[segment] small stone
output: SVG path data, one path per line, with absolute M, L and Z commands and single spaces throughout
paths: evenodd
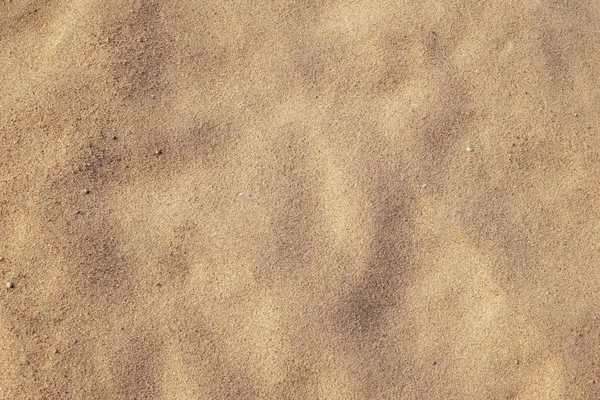
M 14 288 L 14 286 L 13 282 L 7 282 L 6 287 L 8 288 L 6 289 L 10 289 Z
M 239 192 L 238 195 L 240 197 L 244 196 L 244 193 L 243 192 Z
M 473 152 L 474 149 L 472 147 L 468 147 L 465 149 L 469 152 Z
M 426 189 L 424 188 L 427 188 L 427 184 L 424 184 L 423 183 L 422 188 Z
M 76 213 L 78 215 L 82 214 L 82 211 L 81 210 L 77 210 Z
M 2 256 L 0 256 L 0 262 L 4 261 L 4 257 Z
M 90 193 L 90 190 L 86 188 L 86 189 L 83 190 L 83 193 L 87 195 L 88 194 Z
M 157 156 L 162 154 L 162 150 L 160 149 L 156 149 L 154 153 L 156 156 L 157 154 Z

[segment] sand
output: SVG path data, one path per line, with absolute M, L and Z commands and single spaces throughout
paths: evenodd
M 3 0 L 0 11 L 0 399 L 600 399 L 600 196 L 600 126 L 598 122 L 600 59 L 600 2 L 567 0 L 323 1 Z

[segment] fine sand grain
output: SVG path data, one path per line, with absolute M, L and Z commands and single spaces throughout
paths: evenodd
M 1 0 L 0 13 L 0 399 L 600 399 L 600 2 L 565 0 L 478 1 L 474 0 L 251 1 L 197 0 Z

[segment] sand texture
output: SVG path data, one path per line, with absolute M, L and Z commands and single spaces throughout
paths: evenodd
M 600 399 L 600 1 L 552 0 L 477 1 L 473 0 L 252 1 L 248 0 L 1 0 L 0 11 L 0 399 L 370 399 L 567 399 Z

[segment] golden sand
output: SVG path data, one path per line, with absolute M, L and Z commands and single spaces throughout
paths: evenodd
M 600 399 L 600 249 L 599 2 L 566 0 L 322 1 L 2 0 L 0 10 L 0 399 Z

